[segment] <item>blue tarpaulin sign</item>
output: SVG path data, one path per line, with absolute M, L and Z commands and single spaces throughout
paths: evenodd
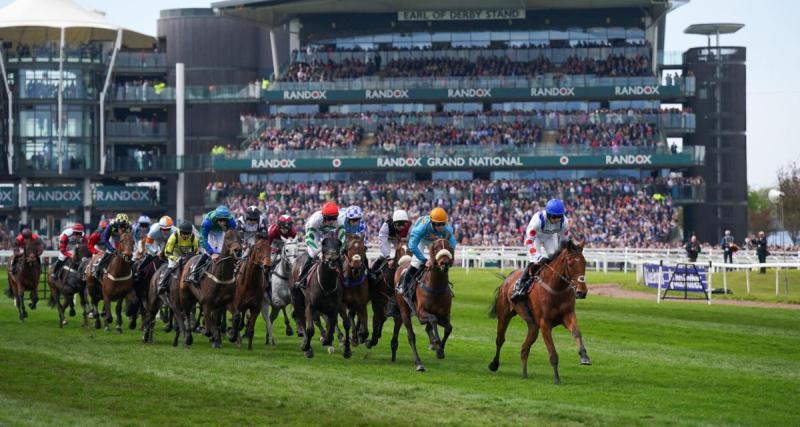
M 661 284 L 661 289 L 666 289 L 671 280 L 670 290 L 696 292 L 704 292 L 708 290 L 708 274 L 707 267 L 702 266 L 680 265 L 679 267 L 667 266 L 660 267 L 658 264 L 644 264 L 644 280 L 645 286 L 652 288 L 659 288 L 659 269 L 661 268 L 663 281 Z

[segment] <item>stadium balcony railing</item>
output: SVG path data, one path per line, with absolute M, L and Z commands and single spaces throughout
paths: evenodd
M 677 129 L 694 132 L 696 120 L 694 113 L 669 112 L 632 114 L 598 112 L 592 113 L 558 114 L 551 116 L 508 113 L 501 114 L 440 116 L 430 115 L 380 115 L 367 113 L 345 117 L 327 118 L 281 116 L 264 118 L 251 118 L 242 124 L 242 135 L 249 135 L 262 131 L 267 128 L 288 129 L 313 126 L 342 127 L 356 125 L 360 126 L 367 132 L 375 132 L 380 125 L 394 122 L 401 125 L 453 126 L 458 129 L 470 129 L 485 125 L 523 122 L 537 125 L 545 130 L 558 130 L 570 124 L 630 124 L 641 123 L 656 124 L 663 129 Z
M 502 88 L 517 88 L 521 89 L 536 88 L 571 87 L 603 87 L 626 86 L 659 86 L 659 79 L 655 77 L 601 77 L 594 75 L 577 75 L 548 74 L 534 77 L 520 76 L 445 77 L 393 78 L 383 78 L 371 76 L 334 81 L 292 82 L 281 81 L 272 83 L 268 90 L 278 91 L 297 90 L 345 90 L 416 89 L 459 89 L 470 88 L 479 89 Z M 682 95 L 692 96 L 695 92 L 695 78 L 690 76 L 677 79 L 676 85 L 680 86 Z
M 652 48 L 645 46 L 629 46 L 625 47 L 579 47 L 569 48 L 519 47 L 500 49 L 482 48 L 452 49 L 408 50 L 336 51 L 316 51 L 309 53 L 302 51 L 294 52 L 294 62 L 330 61 L 337 63 L 347 60 L 356 60 L 366 63 L 372 60 L 377 55 L 381 56 L 382 65 L 394 60 L 413 59 L 438 59 L 442 58 L 465 59 L 474 62 L 479 58 L 506 58 L 512 61 L 521 62 L 533 61 L 543 57 L 556 64 L 564 63 L 569 57 L 577 57 L 581 59 L 605 60 L 610 55 L 618 56 L 622 55 L 631 59 L 637 56 L 649 57 Z
M 256 101 L 261 98 L 260 88 L 253 85 L 211 85 L 207 86 L 187 86 L 185 92 L 186 102 L 225 102 Z M 151 86 L 135 85 L 128 85 L 115 88 L 114 99 L 118 101 L 137 102 L 170 102 L 175 100 L 175 90 L 172 86 L 158 90 Z
M 167 135 L 167 124 L 163 122 L 149 123 L 123 122 L 109 122 L 106 126 L 108 136 L 115 138 L 125 137 L 136 138 L 165 138 Z
M 140 69 L 153 68 L 166 69 L 166 57 L 165 53 L 147 52 L 118 52 L 115 62 L 115 68 L 122 69 Z M 42 47 L 27 49 L 24 53 L 6 49 L 3 54 L 11 64 L 20 63 L 50 63 L 59 61 L 59 50 Z M 64 53 L 64 61 L 68 64 L 73 63 L 106 64 L 110 63 L 110 55 L 106 53 L 101 53 L 99 49 L 91 49 L 66 47 Z

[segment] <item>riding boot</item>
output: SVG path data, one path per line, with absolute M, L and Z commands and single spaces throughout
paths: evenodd
M 408 268 L 401 278 L 401 279 L 397 286 L 397 292 L 405 296 L 410 293 L 412 286 L 410 286 L 411 281 L 416 275 L 420 269 L 412 265 L 408 267 Z
M 60 268 L 63 266 L 66 261 L 66 258 L 62 260 L 62 259 L 59 258 L 54 265 L 51 275 L 51 280 L 55 280 Z
M 206 263 L 210 259 L 210 255 L 203 253 L 200 258 L 194 266 L 188 276 L 184 281 L 191 284 L 196 285 L 199 283 L 199 277 L 201 273 L 205 268 Z
M 301 275 L 298 281 L 298 289 L 305 289 L 307 284 L 307 277 L 310 270 L 314 263 L 314 258 L 308 257 L 301 271 Z
M 97 264 L 92 272 L 92 277 L 99 278 L 101 272 L 105 268 L 107 263 L 110 261 L 112 254 L 111 252 L 105 251 L 101 259 Z
M 141 277 L 143 270 L 147 267 L 148 263 L 152 260 L 153 257 L 154 256 L 148 253 L 144 255 L 144 256 L 139 263 L 138 268 L 135 269 L 134 276 L 134 281 L 137 282 L 141 279 Z
M 17 266 L 19 257 L 14 257 L 12 261 L 11 268 L 11 274 L 14 275 L 17 273 Z
M 511 299 L 514 303 L 523 300 L 529 293 L 531 284 L 539 270 L 548 262 L 548 258 L 542 258 L 537 262 L 533 262 L 528 264 L 519 280 L 515 284 L 512 294 Z
M 169 280 L 175 268 L 176 267 L 168 268 L 162 273 L 161 279 L 158 284 L 157 293 L 158 295 L 168 292 L 168 288 Z

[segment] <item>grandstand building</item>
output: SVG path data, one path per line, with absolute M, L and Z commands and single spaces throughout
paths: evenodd
M 679 211 L 663 221 L 683 220 L 667 233 L 656 233 L 662 244 L 695 232 L 702 241 L 716 242 L 725 228 L 742 237 L 746 230 L 744 47 L 691 49 L 678 60 L 664 55 L 665 22 L 671 9 L 686 2 L 623 0 L 609 2 L 536 0 L 509 2 L 440 1 L 435 3 L 407 0 L 398 2 L 279 0 L 231 0 L 212 4 L 210 9 L 162 10 L 157 35 L 148 49 L 121 46 L 113 61 L 113 40 L 88 40 L 83 43 L 93 53 L 86 64 L 83 51 L 67 49 L 64 84 L 60 84 L 51 41 L 29 46 L 5 36 L 2 54 L 10 90 L 3 91 L 3 142 L 14 159 L 2 165 L 0 215 L 10 229 L 25 220 L 48 236 L 74 220 L 95 224 L 100 215 L 119 210 L 152 214 L 175 211 L 179 191 L 184 191 L 186 215 L 191 220 L 236 193 L 268 205 L 270 183 L 289 191 L 283 182 L 363 183 L 376 192 L 394 192 L 405 183 L 458 182 L 490 183 L 504 180 L 527 189 L 501 202 L 513 206 L 517 197 L 547 197 L 533 181 L 564 180 L 574 189 L 581 179 L 633 185 L 627 191 L 667 201 Z M 185 155 L 177 156 L 176 66 L 185 64 Z M 61 98 L 68 118 L 60 139 L 53 132 L 53 114 Z M 101 103 L 105 70 L 111 69 L 107 95 Z M 177 173 L 187 174 L 185 187 L 178 189 Z M 295 206 L 293 214 L 303 216 L 305 208 Z

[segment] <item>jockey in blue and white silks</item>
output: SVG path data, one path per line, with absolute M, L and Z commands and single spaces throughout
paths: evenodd
M 525 243 L 529 256 L 529 264 L 525 269 L 521 278 L 515 285 L 512 295 L 512 301 L 519 301 L 527 295 L 530 283 L 543 265 L 550 261 L 550 257 L 559 250 L 561 242 L 569 238 L 569 221 L 565 214 L 564 203 L 559 199 L 552 199 L 547 202 L 545 209 L 533 215 L 526 230 L 525 237 Z
M 198 283 L 199 275 L 213 255 L 219 254 L 222 248 L 224 241 L 224 235 L 227 230 L 236 228 L 236 222 L 228 208 L 225 206 L 218 206 L 215 210 L 208 213 L 205 218 L 201 226 L 200 247 L 202 255 L 185 281 L 194 284 Z
M 350 206 L 345 211 L 340 213 L 339 222 L 343 224 L 345 232 L 349 234 L 356 234 L 361 236 L 366 244 L 368 239 L 366 222 L 363 217 L 364 216 L 362 210 L 359 206 Z

